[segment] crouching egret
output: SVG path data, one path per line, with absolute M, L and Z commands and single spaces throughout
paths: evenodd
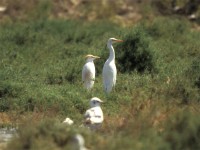
M 98 129 L 101 125 L 104 119 L 103 114 L 103 112 L 100 106 L 100 103 L 104 102 L 103 101 L 96 97 L 93 97 L 90 101 L 90 106 L 91 108 L 87 110 L 84 116 L 85 118 L 85 125 L 91 129 L 92 130 Z
M 86 56 L 86 63 L 83 67 L 82 72 L 82 80 L 84 83 L 84 87 L 88 90 L 89 90 L 93 87 L 95 78 L 95 66 L 93 61 L 96 59 L 100 58 L 100 57 L 89 54 L 87 55 Z
M 103 67 L 103 79 L 104 89 L 106 93 L 110 93 L 113 87 L 115 86 L 116 82 L 117 71 L 115 63 L 115 53 L 114 49 L 112 45 L 112 43 L 117 42 L 122 42 L 124 41 L 114 38 L 110 38 L 107 43 L 107 47 L 108 47 L 110 52 L 109 57 L 106 61 Z

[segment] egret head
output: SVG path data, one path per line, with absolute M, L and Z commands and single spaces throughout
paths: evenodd
M 124 41 L 119 39 L 113 38 L 109 38 L 107 44 L 110 45 L 113 43 L 118 42 L 122 42 Z
M 90 101 L 90 106 L 92 107 L 99 106 L 101 105 L 99 104 L 104 102 L 100 99 L 96 97 L 93 97 Z
M 92 61 L 96 59 L 98 59 L 101 57 L 97 56 L 96 56 L 89 54 L 85 56 L 86 60 L 88 61 Z

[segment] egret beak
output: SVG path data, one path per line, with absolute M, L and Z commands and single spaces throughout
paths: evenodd
M 113 41 L 117 42 L 123 42 L 123 40 L 117 39 Z
M 105 102 L 101 100 L 98 102 L 103 103 Z
M 101 100 L 96 100 L 96 102 L 103 103 L 105 102 Z
M 97 59 L 98 58 L 99 59 L 101 57 L 97 56 L 96 56 L 89 54 L 84 57 L 86 58 L 93 58 Z
M 99 59 L 101 58 L 98 56 L 94 56 L 94 58 Z
M 93 55 L 89 54 L 87 55 L 85 55 L 84 58 L 93 57 Z

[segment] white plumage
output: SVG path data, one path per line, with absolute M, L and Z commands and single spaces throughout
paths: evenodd
M 90 55 L 88 55 L 86 56 L 87 60 L 86 58 L 86 63 L 83 67 L 82 72 L 82 80 L 84 83 L 84 87 L 88 90 L 89 90 L 93 87 L 95 78 L 95 66 L 93 61 L 98 58 L 99 58 L 101 57 Z
M 73 150 L 88 150 L 85 146 L 85 141 L 82 135 L 80 134 L 76 134 L 74 137 L 74 143 L 75 141 L 74 145 Z
M 7 7 L 3 6 L 0 6 L 0 12 L 2 12 L 6 11 Z
M 87 110 L 84 116 L 85 118 L 85 125 L 91 129 L 93 130 L 98 129 L 101 125 L 104 119 L 103 114 L 103 112 L 100 106 L 100 103 L 104 102 L 103 101 L 96 97 L 94 97 L 90 100 L 90 104 L 91 108 Z
M 122 40 L 119 40 L 114 38 L 110 38 L 107 43 L 107 47 L 108 47 L 110 52 L 109 57 L 106 61 L 103 67 L 103 79 L 104 89 L 106 93 L 110 93 L 111 92 L 113 87 L 115 86 L 116 82 L 117 71 L 115 63 L 115 53 L 114 49 L 112 45 L 113 42 L 122 42 Z
M 64 124 L 68 125 L 72 125 L 74 123 L 72 119 L 71 121 L 71 119 L 67 117 L 63 122 Z

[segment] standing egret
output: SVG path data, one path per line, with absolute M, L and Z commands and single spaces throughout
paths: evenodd
M 86 63 L 83 67 L 82 72 L 82 80 L 84 83 L 84 87 L 88 90 L 89 90 L 93 87 L 95 78 L 95 66 L 93 60 L 100 58 L 101 57 L 90 55 L 91 54 L 87 55 L 86 56 Z
M 112 38 L 110 38 L 107 43 L 107 47 L 108 47 L 110 52 L 109 57 L 106 61 L 103 67 L 103 77 L 104 91 L 105 89 L 106 93 L 110 93 L 112 89 L 113 86 L 115 86 L 116 82 L 117 71 L 115 63 L 115 53 L 114 49 L 112 45 L 112 43 L 117 42 L 123 42 L 123 41 L 118 39 Z
M 100 103 L 104 102 L 100 99 L 96 97 L 93 97 L 90 101 L 90 106 L 91 108 L 87 110 L 84 116 L 85 118 L 85 125 L 91 129 L 94 130 L 100 127 L 104 119 L 103 114 L 103 112 L 100 106 Z

